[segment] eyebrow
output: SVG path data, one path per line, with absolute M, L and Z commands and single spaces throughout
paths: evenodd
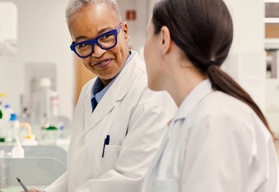
M 106 27 L 102 29 L 98 32 L 98 33 L 96 37 L 92 38 L 88 38 L 87 36 L 78 36 L 76 39 L 75 37 L 75 42 L 76 42 L 81 39 L 93 39 L 97 37 L 103 33 L 111 30 L 113 30 L 115 29 L 110 27 Z

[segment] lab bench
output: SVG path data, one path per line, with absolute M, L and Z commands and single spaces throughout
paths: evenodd
M 0 190 L 0 192 L 18 192 L 23 191 L 22 187 L 19 185 L 17 186 L 10 186 L 4 189 Z M 45 189 L 47 186 L 29 186 L 31 187 L 27 186 L 27 188 L 33 188 L 41 190 Z

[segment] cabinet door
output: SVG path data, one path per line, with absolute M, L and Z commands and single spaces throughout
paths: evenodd
M 76 73 L 75 82 L 75 104 L 76 104 L 82 87 L 84 84 L 94 77 L 95 77 L 95 75 L 87 69 L 81 61 L 76 55 L 75 57 L 75 75 Z
M 265 37 L 268 38 L 279 38 L 279 23 L 277 24 L 265 24 Z

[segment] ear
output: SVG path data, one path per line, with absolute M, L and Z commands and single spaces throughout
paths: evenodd
M 169 53 L 169 52 L 171 48 L 171 38 L 169 29 L 165 26 L 164 25 L 161 29 L 160 34 L 161 40 L 160 38 L 161 44 L 161 53 L 164 55 L 168 53 Z
M 124 33 L 124 37 L 127 43 L 129 41 L 128 28 L 128 26 L 126 22 L 123 22 L 122 24 L 122 28 Z

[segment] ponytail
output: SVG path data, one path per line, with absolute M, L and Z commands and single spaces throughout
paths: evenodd
M 223 92 L 240 100 L 245 103 L 252 108 L 257 115 L 261 120 L 268 130 L 272 136 L 272 137 L 277 149 L 278 149 L 278 140 L 277 138 L 271 129 L 265 117 L 260 109 L 247 92 L 235 81 L 226 73 L 220 69 L 217 65 L 210 65 L 207 70 L 207 74 L 214 90 L 217 90 Z

